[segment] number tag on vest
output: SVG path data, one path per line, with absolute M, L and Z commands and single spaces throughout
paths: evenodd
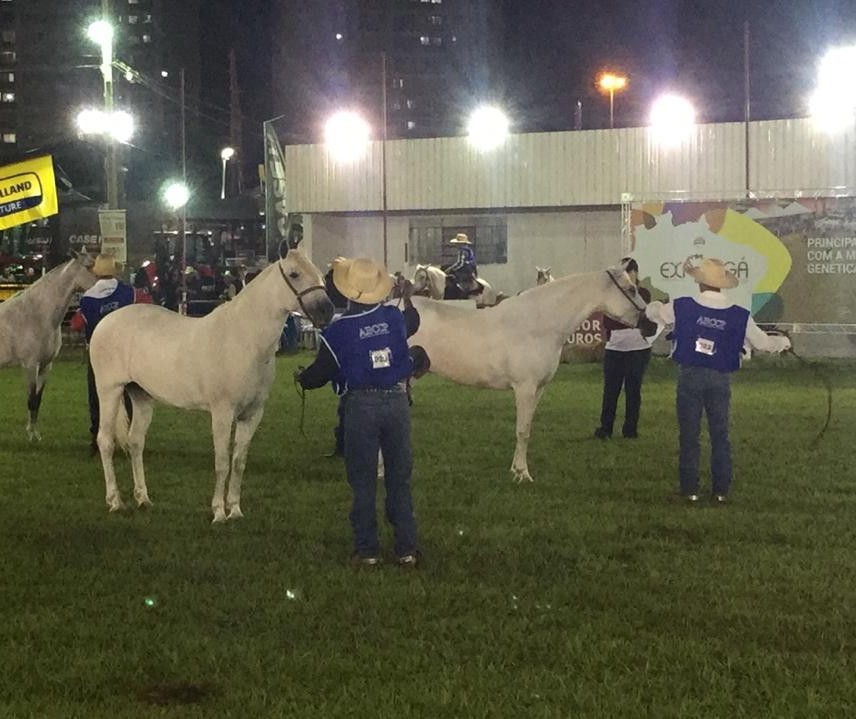
M 391 365 L 391 352 L 390 348 L 384 348 L 382 349 L 369 351 L 373 369 L 378 369 L 389 368 Z
M 696 352 L 711 356 L 715 354 L 715 343 L 714 341 L 702 338 L 697 338 L 695 348 Z

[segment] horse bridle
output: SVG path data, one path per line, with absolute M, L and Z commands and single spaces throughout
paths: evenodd
M 281 260 L 277 260 L 277 265 L 282 278 L 288 287 L 295 296 L 304 315 L 315 325 L 314 321 L 311 316 L 303 301 L 303 297 L 307 294 L 316 290 L 320 290 L 326 293 L 324 286 L 320 284 L 311 286 L 301 291 L 298 290 L 289 279 L 283 270 L 281 264 Z
M 633 305 L 635 309 L 641 313 L 645 313 L 645 307 L 644 302 L 641 307 L 637 303 L 635 295 L 631 295 L 628 290 L 621 286 L 611 272 L 607 269 L 606 273 L 612 282 L 626 299 Z

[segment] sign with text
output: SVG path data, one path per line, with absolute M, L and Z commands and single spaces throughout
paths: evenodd
M 683 271 L 684 260 L 691 256 L 697 265 L 703 258 L 721 258 L 737 277 L 740 285 L 727 293 L 733 301 L 750 310 L 759 323 L 856 324 L 856 198 L 801 198 L 794 200 L 751 200 L 728 203 L 638 203 L 631 207 L 631 244 L 633 257 L 639 262 L 641 283 L 651 288 L 653 300 L 666 295 L 672 298 L 696 294 L 699 288 Z
M 8 229 L 59 213 L 52 156 L 44 156 L 0 168 L 0 230 Z
M 111 254 L 118 261 L 124 263 L 127 259 L 126 224 L 126 210 L 99 210 L 99 220 L 101 235 L 101 254 Z

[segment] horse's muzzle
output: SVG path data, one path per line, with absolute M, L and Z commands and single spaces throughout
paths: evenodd
M 335 308 L 323 288 L 317 289 L 319 290 L 308 293 L 304 296 L 303 301 L 305 312 L 317 327 L 322 328 L 330 324 L 334 314 Z

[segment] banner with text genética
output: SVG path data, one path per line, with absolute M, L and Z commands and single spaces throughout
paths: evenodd
M 640 283 L 650 288 L 654 299 L 667 295 L 672 298 L 697 294 L 697 285 L 682 270 L 684 259 L 692 256 L 697 264 L 703 258 L 722 259 L 736 275 L 740 284 L 728 293 L 733 301 L 751 310 L 757 321 L 766 323 L 835 324 L 856 324 L 856 198 L 804 198 L 793 200 L 750 200 L 730 203 L 666 202 L 634 203 L 631 208 L 631 253 L 640 265 Z
M 0 231 L 59 213 L 53 164 L 51 156 L 42 156 L 29 160 L 0 167 Z

